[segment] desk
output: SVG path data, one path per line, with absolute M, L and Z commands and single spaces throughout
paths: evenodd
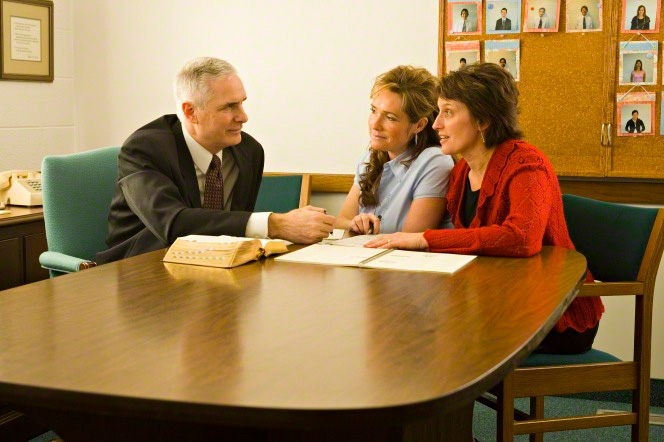
M 229 270 L 161 263 L 164 250 L 0 292 L 0 397 L 59 433 L 68 442 L 79 440 L 418 440 L 463 440 L 469 438 L 473 400 L 501 380 L 508 371 L 518 365 L 554 325 L 584 280 L 586 263 L 582 254 L 548 246 L 539 255 L 526 259 L 480 257 L 453 275 L 400 272 L 297 264 L 265 260 Z
M 12 213 L 0 215 L 0 290 L 6 289 L 27 283 L 38 281 L 49 277 L 48 271 L 40 267 L 38 259 L 40 254 L 47 249 L 47 244 L 44 225 L 43 210 L 40 206 L 32 208 L 13 206 L 6 206 Z

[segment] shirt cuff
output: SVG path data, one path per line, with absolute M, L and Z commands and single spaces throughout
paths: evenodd
M 245 232 L 245 236 L 251 238 L 268 238 L 268 221 L 269 215 L 273 212 L 257 212 L 251 214 L 247 223 Z

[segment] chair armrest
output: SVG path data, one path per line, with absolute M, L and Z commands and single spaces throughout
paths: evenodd
M 95 266 L 96 266 L 96 263 L 86 260 L 63 254 L 58 252 L 47 251 L 40 254 L 39 261 L 43 268 L 53 271 L 66 273 L 77 272 L 80 270 Z
M 644 291 L 644 284 L 641 282 L 598 282 L 596 283 L 584 283 L 581 288 L 577 296 L 581 297 L 604 296 L 626 296 L 643 295 Z

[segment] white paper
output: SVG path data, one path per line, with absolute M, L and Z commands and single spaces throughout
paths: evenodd
M 330 265 L 351 266 L 358 266 L 364 261 L 387 251 L 383 249 L 375 249 L 356 247 L 337 247 L 336 245 L 322 244 L 315 244 L 275 258 L 275 260 L 281 261 Z
M 10 38 L 11 54 L 10 59 L 15 60 L 41 62 L 41 21 L 39 20 L 25 18 L 21 17 L 11 16 L 10 25 Z
M 332 241 L 324 240 L 323 243 L 327 244 L 350 247 L 362 247 L 371 240 L 375 239 L 380 235 L 359 235 L 355 236 L 336 240 Z
M 477 256 L 467 255 L 461 255 L 441 253 L 418 252 L 412 251 L 394 250 L 389 253 L 378 257 L 364 264 L 363 267 L 396 270 L 401 270 L 444 273 L 453 273 L 472 261 Z

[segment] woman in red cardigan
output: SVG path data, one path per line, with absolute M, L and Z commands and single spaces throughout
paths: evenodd
M 381 236 L 366 245 L 370 247 L 413 249 L 427 249 L 433 252 L 519 257 L 527 257 L 537 254 L 545 244 L 574 249 L 568 233 L 564 216 L 560 189 L 556 175 L 548 159 L 538 148 L 520 140 L 522 135 L 517 122 L 517 107 L 518 91 L 511 75 L 499 66 L 491 63 L 478 63 L 452 72 L 442 79 L 438 102 L 439 114 L 433 126 L 439 135 L 443 154 L 463 157 L 451 171 L 447 205 L 456 229 L 428 230 L 422 233 L 398 233 Z M 551 332 L 536 351 L 548 353 L 581 353 L 591 348 L 604 308 L 599 297 L 586 297 L 575 299 Z

